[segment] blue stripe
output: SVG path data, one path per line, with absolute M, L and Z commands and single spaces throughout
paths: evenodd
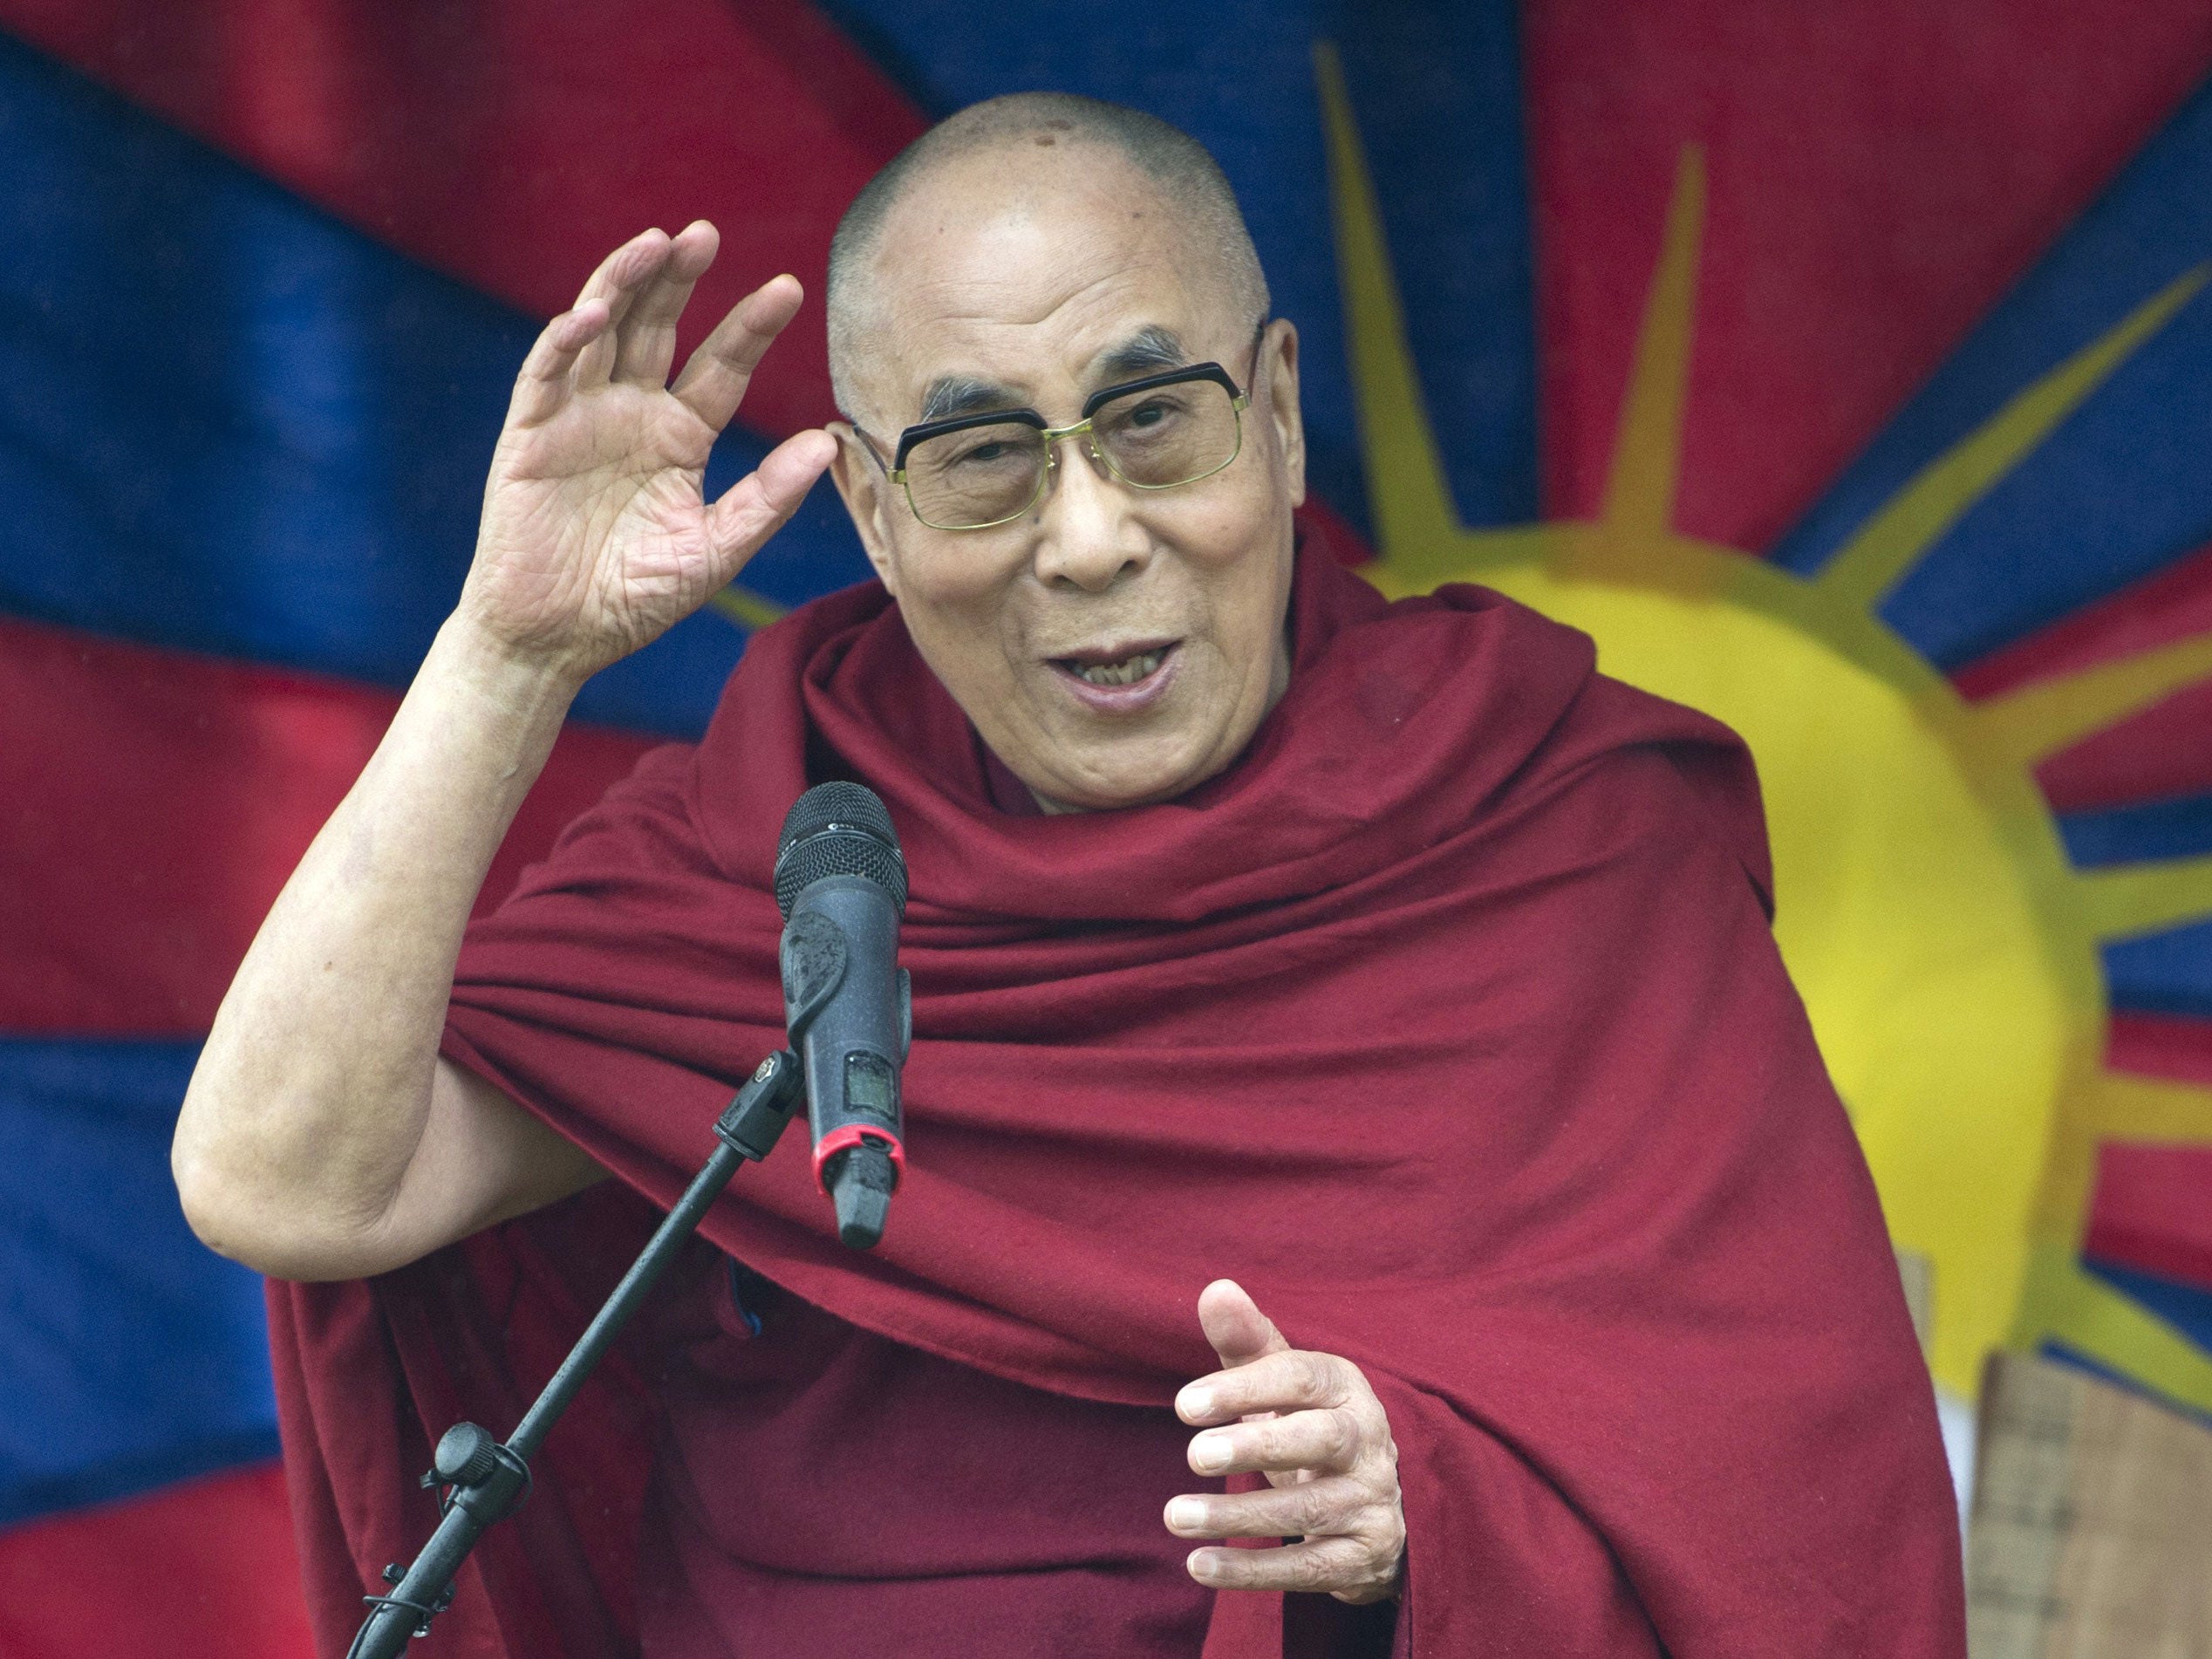
M 2056 819 L 2072 864 L 2080 868 L 2178 859 L 2212 854 L 2212 793 L 2093 812 L 2061 815 Z
M 2116 1011 L 2177 1014 L 2212 1019 L 2212 919 L 2169 931 L 2106 946 L 2102 952 L 2111 1002 Z
M 1934 662 L 1949 669 L 1999 647 L 2183 556 L 2212 535 L 2212 297 L 2201 295 L 2147 342 L 1928 552 L 1882 603 L 1881 615 Z M 2038 378 L 2116 326 L 2133 308 L 2212 254 L 2212 87 L 2195 96 L 1983 323 L 1773 552 L 1778 562 L 1799 572 L 1814 572 L 1910 480 Z
M 1365 529 L 1365 488 L 1342 319 L 1312 45 L 1324 37 L 1339 44 L 1380 198 L 1418 372 L 1462 519 L 1472 525 L 1525 522 L 1537 515 L 1536 400 L 1529 221 L 1514 8 L 1500 0 L 1455 5 L 1437 0 L 1317 0 L 1287 5 L 1246 0 L 1203 7 L 1132 7 L 1082 0 L 1055 6 L 1049 26 L 1033 27 L 950 0 L 830 0 L 828 9 L 925 107 L 940 114 L 982 98 L 1032 88 L 1076 92 L 1144 108 L 1190 133 L 1212 151 L 1234 186 L 1269 279 L 1277 311 L 1299 325 L 1309 481 L 1328 503 Z
M 536 331 L 531 320 L 409 262 L 24 47 L 0 37 L 0 145 L 10 177 L 0 197 L 0 608 L 96 631 L 402 686 L 457 597 L 470 555 L 486 468 L 516 369 Z M 743 644 L 741 631 L 706 612 L 587 686 L 576 712 L 590 719 L 679 734 L 699 731 Z M 758 567 L 759 584 L 789 600 L 805 598 L 866 575 L 855 537 L 827 488 Z M 734 432 L 718 448 L 711 480 L 722 485 L 751 467 L 765 446 Z
M 183 1477 L 275 1455 L 276 1426 L 260 1279 L 206 1250 L 189 1232 L 178 1205 L 167 1158 L 175 1114 L 197 1053 L 196 1044 L 0 1041 L 0 1525 L 123 1494 Z

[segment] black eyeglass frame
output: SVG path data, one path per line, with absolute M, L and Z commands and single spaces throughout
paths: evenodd
M 1146 485 L 1128 478 L 1094 442 L 1085 448 L 1116 478 L 1131 488 L 1151 491 L 1181 488 L 1226 470 L 1242 454 L 1242 414 L 1250 407 L 1250 396 L 1219 362 L 1208 361 L 1171 369 L 1098 390 L 1085 399 L 1078 421 L 1067 427 L 1053 428 L 1037 411 L 1027 407 L 980 412 L 917 424 L 902 430 L 887 475 L 900 487 L 917 521 L 932 529 L 952 532 L 996 528 L 1022 516 L 1044 495 L 1056 468 L 1059 440 L 1074 436 L 1091 437 L 1091 424 L 1098 410 L 1117 399 L 1174 385 L 1201 381 L 1219 385 L 1229 393 L 1237 425 L 1237 440 L 1227 458 L 1207 471 L 1171 484 Z M 1046 458 L 1034 495 L 1013 513 L 986 523 L 968 526 L 936 526 L 922 515 L 906 477 L 905 463 L 912 449 L 921 442 L 945 434 L 1009 421 L 1033 427 L 1043 440 Z M 853 428 L 881 466 L 881 456 L 874 439 L 857 426 Z M 1254 337 L 1254 368 L 1266 324 L 1263 320 Z

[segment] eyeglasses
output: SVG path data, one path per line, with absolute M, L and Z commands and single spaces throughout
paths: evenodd
M 1178 488 L 1219 473 L 1235 461 L 1241 449 L 1241 416 L 1250 399 L 1219 364 L 1207 361 L 1101 389 L 1085 400 L 1078 423 L 1055 429 L 1033 409 L 991 411 L 918 424 L 902 432 L 888 476 L 904 488 L 911 509 L 922 524 L 942 530 L 984 529 L 1020 518 L 1042 497 L 1057 467 L 1057 446 L 1062 439 L 1079 438 L 1088 455 L 1130 488 L 1149 491 Z

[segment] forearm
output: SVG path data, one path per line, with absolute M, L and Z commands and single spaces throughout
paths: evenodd
M 372 1236 L 399 1192 L 431 1109 L 438 1047 L 463 927 L 491 859 L 556 738 L 575 686 L 556 674 L 500 651 L 457 618 L 445 625 L 370 763 L 307 851 L 263 925 L 222 1005 L 186 1097 L 173 1153 L 179 1188 L 193 1225 L 216 1248 L 260 1264 L 316 1247 L 290 1233 Z
M 263 924 L 219 1012 L 180 1119 L 172 1161 L 188 1219 L 208 1244 L 270 1273 L 298 1278 L 352 1277 L 389 1270 L 498 1219 L 572 1192 L 600 1173 L 584 1154 L 478 1078 L 437 1059 L 454 964 L 469 910 L 517 806 L 543 765 L 581 679 L 652 641 L 725 585 L 796 507 L 835 449 L 821 431 L 790 437 L 709 507 L 699 489 L 713 439 L 734 413 L 754 367 L 801 300 L 796 282 L 777 276 L 731 310 L 669 385 L 676 320 L 717 247 L 713 227 L 699 222 L 676 236 L 649 230 L 608 256 L 570 310 L 550 322 L 522 364 L 488 481 L 476 550 L 462 597 L 365 773 L 317 836 Z

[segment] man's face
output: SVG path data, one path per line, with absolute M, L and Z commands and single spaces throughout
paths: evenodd
M 1152 184 L 1117 156 L 1087 144 L 1023 142 L 950 164 L 912 187 L 894 209 L 876 250 L 870 353 L 854 376 L 857 417 L 880 447 L 881 463 L 844 427 L 834 474 L 874 566 L 895 597 L 916 645 L 993 751 L 1048 809 L 1129 806 L 1176 796 L 1223 769 L 1240 753 L 1287 682 L 1285 621 L 1292 562 L 1292 509 L 1304 496 L 1294 330 L 1279 320 L 1255 343 L 1253 317 Z M 884 470 L 901 429 L 921 420 L 932 391 L 962 386 L 962 409 L 1027 406 L 1056 427 L 1075 424 L 1089 393 L 1160 369 L 1164 346 L 1186 363 L 1217 361 L 1251 393 L 1239 457 L 1221 473 L 1177 488 L 1139 492 L 1095 465 L 1076 440 L 1062 441 L 1045 495 L 1021 518 L 989 529 L 949 532 L 924 526 Z

